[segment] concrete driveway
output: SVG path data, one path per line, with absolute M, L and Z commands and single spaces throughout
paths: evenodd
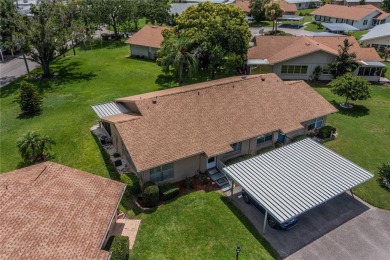
M 285 231 L 272 229 L 267 225 L 265 234 L 262 234 L 279 254 L 282 258 L 293 259 L 386 259 L 390 259 L 390 212 L 385 211 L 374 208 L 345 193 L 299 216 L 299 222 L 297 226 L 292 229 Z M 233 204 L 239 208 L 255 226 L 259 233 L 262 233 L 262 229 L 264 217 L 253 205 L 249 205 L 244 202 L 237 188 L 233 197 Z

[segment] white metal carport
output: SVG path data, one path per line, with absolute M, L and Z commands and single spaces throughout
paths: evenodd
M 223 171 L 232 181 L 237 183 L 257 201 L 266 211 L 264 221 L 263 232 L 265 232 L 265 226 L 268 213 L 281 223 L 299 215 L 327 201 L 359 184 L 364 182 L 373 177 L 373 174 L 311 139 L 308 138 L 301 141 L 293 143 L 247 160 L 231 165 L 222 169 Z

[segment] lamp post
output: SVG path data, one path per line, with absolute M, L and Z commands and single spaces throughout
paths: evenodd
M 236 246 L 236 260 L 238 260 L 239 254 L 241 250 L 240 246 Z

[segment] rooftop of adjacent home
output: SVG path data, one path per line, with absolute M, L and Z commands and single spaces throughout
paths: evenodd
M 389 37 L 390 35 L 390 23 L 386 23 L 384 24 L 378 25 L 368 31 L 368 33 L 362 36 L 361 41 L 370 40 L 379 38 L 384 37 Z
M 162 32 L 164 29 L 168 29 L 170 27 L 165 26 L 145 25 L 145 26 L 128 39 L 125 43 L 142 46 L 146 46 L 156 48 L 161 48 L 161 44 L 164 39 Z
M 280 130 L 285 133 L 304 128 L 300 123 L 338 111 L 307 84 L 302 81 L 296 81 L 284 82 L 274 74 L 261 74 L 263 75 L 237 76 L 159 91 L 117 99 L 115 103 L 121 103 L 128 108 L 129 112 L 101 118 L 114 124 L 120 135 L 129 153 L 137 171 L 143 171 L 161 165 L 199 154 L 205 154 L 209 157 L 225 153 L 232 150 L 231 144 L 258 136 L 266 133 Z M 129 116 L 127 120 L 109 120 L 118 115 L 122 117 Z M 105 105 L 101 103 L 98 107 Z
M 373 18 L 379 19 L 383 19 L 390 15 L 390 13 L 387 13 L 376 7 L 370 4 L 366 5 L 348 6 L 327 4 L 315 10 L 310 14 L 314 15 L 327 16 L 329 17 L 340 18 L 357 21 L 375 12 L 379 15 Z
M 354 52 L 358 61 L 380 61 L 382 60 L 374 48 L 361 48 L 359 44 L 353 36 L 344 37 L 334 36 L 256 36 L 255 41 L 255 46 L 250 48 L 248 51 L 248 59 L 258 59 L 267 60 L 270 65 L 319 51 L 329 53 L 336 56 L 338 55 L 339 45 L 343 45 L 343 42 L 346 38 L 352 45 L 349 50 L 349 52 Z
M 115 214 L 125 186 L 121 183 L 62 165 L 50 162 L 46 162 L 6 173 L 0 175 L 0 242 L 1 246 L 0 259 L 56 259 L 60 258 L 73 259 L 108 259 L 110 253 L 101 249 L 108 228 L 113 214 Z

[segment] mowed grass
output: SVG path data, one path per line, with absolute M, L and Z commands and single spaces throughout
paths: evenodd
M 325 144 L 326 146 L 355 163 L 375 174 L 374 178 L 360 185 L 354 189 L 355 193 L 361 198 L 374 206 L 390 210 L 390 193 L 381 187 L 378 181 L 378 167 L 385 162 L 390 162 L 390 86 L 372 85 L 372 98 L 365 101 L 353 101 L 355 107 L 349 110 L 340 108 L 338 104 L 346 100 L 331 93 L 330 90 L 322 85 L 317 84 L 316 90 L 330 102 L 334 104 L 339 109 L 339 113 L 328 116 L 327 124 L 337 128 L 338 135 L 336 139 Z
M 56 74 L 56 78 L 48 80 L 32 80 L 31 82 L 36 85 L 44 96 L 42 114 L 32 117 L 26 118 L 20 115 L 20 108 L 16 101 L 20 79 L 0 90 L 1 117 L 0 122 L 0 172 L 6 172 L 24 166 L 23 162 L 17 150 L 16 141 L 23 134 L 30 130 L 52 137 L 57 143 L 52 152 L 55 154 L 53 161 L 103 176 L 109 176 L 97 144 L 89 130 L 99 120 L 90 105 L 111 101 L 116 98 L 155 90 L 176 85 L 169 76 L 161 75 L 161 69 L 155 63 L 141 60 L 129 59 L 129 47 L 119 42 L 105 43 L 102 49 L 98 44 L 93 50 L 85 51 L 78 49 L 77 56 L 71 56 L 71 51 L 66 58 L 61 57 L 53 63 L 52 72 Z
M 141 226 L 131 254 L 131 259 L 140 259 L 144 260 L 155 259 L 235 259 L 236 252 L 235 251 L 237 245 L 241 246 L 240 259 L 271 259 L 278 258 L 278 256 L 265 240 L 258 234 L 254 227 L 238 209 L 232 205 L 228 198 L 214 191 L 207 192 L 203 191 L 196 191 L 180 197 L 169 203 L 161 206 L 154 212 L 150 214 L 143 214 L 136 216 L 142 219 Z

